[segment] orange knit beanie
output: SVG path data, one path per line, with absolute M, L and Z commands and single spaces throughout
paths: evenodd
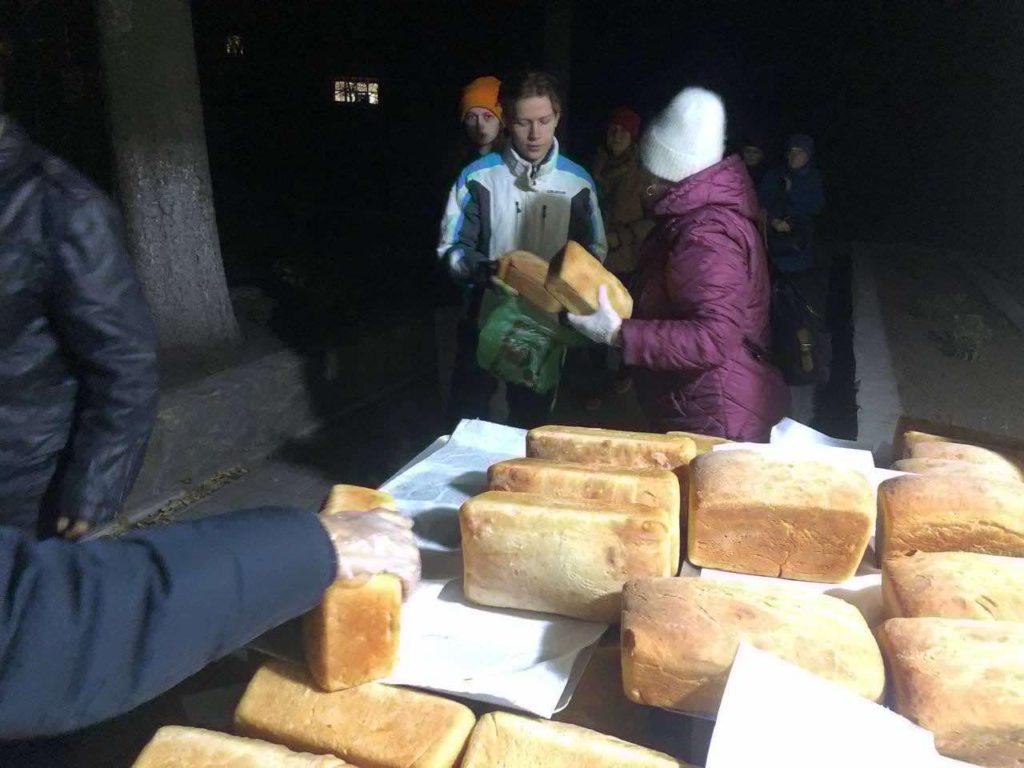
M 490 111 L 502 120 L 502 110 L 498 100 L 498 94 L 500 86 L 500 81 L 491 75 L 477 78 L 464 87 L 460 96 L 459 112 L 460 120 L 464 120 L 465 116 L 470 109 L 477 107 L 481 107 Z

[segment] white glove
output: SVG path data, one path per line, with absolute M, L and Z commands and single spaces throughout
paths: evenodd
M 471 275 L 470 267 L 463 251 L 458 249 L 454 249 L 447 255 L 448 269 L 453 279 L 458 283 L 462 283 L 468 280 Z
M 368 512 L 343 512 L 319 516 L 337 554 L 337 578 L 346 580 L 383 573 L 390 573 L 401 579 L 404 591 L 407 596 L 420 580 L 421 560 L 413 533 L 411 520 L 395 512 L 379 509 Z
M 621 330 L 622 320 L 611 305 L 608 298 L 606 286 L 602 285 L 598 288 L 598 310 L 591 315 L 580 315 L 568 313 L 567 318 L 571 326 L 580 333 L 595 342 L 617 347 L 621 345 Z

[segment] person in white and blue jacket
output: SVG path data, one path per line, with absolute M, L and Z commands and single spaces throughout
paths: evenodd
M 529 72 L 503 82 L 500 96 L 511 141 L 503 152 L 486 155 L 465 167 L 452 187 L 443 219 L 438 254 L 455 282 L 466 287 L 466 310 L 461 321 L 450 408 L 452 418 L 486 417 L 495 381 L 477 366 L 475 359 L 478 333 L 477 320 L 484 293 L 496 259 L 511 250 L 526 250 L 550 261 L 569 240 L 578 241 L 602 262 L 608 249 L 594 182 L 582 167 L 560 153 L 555 133 L 562 111 L 556 79 L 543 72 Z M 543 424 L 550 410 L 551 396 L 539 396 L 523 387 L 508 386 L 509 423 L 526 428 Z

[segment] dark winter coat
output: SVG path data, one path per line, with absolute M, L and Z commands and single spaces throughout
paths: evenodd
M 336 574 L 336 559 L 330 540 L 312 512 L 269 508 L 224 515 L 196 522 L 168 525 L 114 539 L 100 539 L 74 544 L 55 539 L 37 542 L 14 529 L 0 527 L 0 718 L 0 741 L 63 733 L 121 714 L 156 696 L 268 630 L 314 607 Z
M 635 271 L 644 241 L 653 227 L 653 222 L 647 217 L 643 207 L 644 191 L 651 181 L 651 177 L 640 164 L 636 147 L 635 144 L 618 157 L 614 157 L 603 147 L 598 150 L 593 164 L 592 171 L 603 215 L 609 251 L 603 265 L 615 274 L 630 275 Z
M 758 205 L 751 181 L 739 156 L 733 156 L 673 186 L 654 206 L 655 229 L 645 245 L 636 292 L 633 319 L 623 321 L 622 332 L 624 361 L 635 368 L 634 378 L 640 403 L 655 429 L 662 431 L 676 429 L 745 440 L 766 441 L 772 427 L 788 411 L 788 391 L 778 370 L 759 359 L 752 350 L 770 347 L 770 294 L 767 258 L 756 224 Z
M 775 168 L 764 175 L 757 189 L 762 207 L 767 211 L 767 226 L 769 253 L 776 268 L 783 272 L 800 272 L 813 266 L 814 220 L 824 206 L 825 202 L 822 178 L 817 168 L 809 163 L 800 169 L 792 169 L 788 167 Z M 772 219 L 782 219 L 788 223 L 791 231 L 787 233 L 779 233 L 771 225 Z
M 16 125 L 8 123 L 0 136 L 0 523 L 33 529 L 40 514 L 98 521 L 109 519 L 121 508 L 141 463 L 154 418 L 157 395 L 156 342 L 149 310 L 125 250 L 118 213 L 108 199 L 70 166 L 33 145 Z

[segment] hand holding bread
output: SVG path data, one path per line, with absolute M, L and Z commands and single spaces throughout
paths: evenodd
M 337 514 L 321 515 L 320 520 L 329 535 L 337 556 L 338 578 L 348 580 L 387 572 L 396 576 L 402 581 L 404 592 L 408 595 L 419 581 L 421 570 L 421 560 L 412 530 L 412 521 L 398 513 L 383 509 L 376 509 L 371 511 L 354 514 Z

